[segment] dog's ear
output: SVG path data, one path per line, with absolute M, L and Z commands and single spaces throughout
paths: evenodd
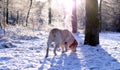
M 71 48 L 72 48 L 72 44 L 68 47 Z
M 73 43 L 68 47 L 70 48 L 77 47 L 78 43 L 75 39 L 74 39 Z

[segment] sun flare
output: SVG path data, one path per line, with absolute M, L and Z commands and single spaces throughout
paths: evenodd
M 73 0 L 61 0 L 62 2 L 62 4 L 65 10 L 65 12 L 71 14 L 73 6 Z
M 71 0 L 64 0 L 64 6 L 66 11 L 71 11 L 73 6 L 73 1 Z

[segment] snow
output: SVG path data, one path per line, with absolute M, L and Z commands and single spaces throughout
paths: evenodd
M 70 51 L 69 49 L 67 53 L 61 54 L 61 50 L 59 48 L 57 51 L 57 56 L 54 56 L 53 51 L 53 46 L 50 47 L 49 57 L 47 58 L 45 58 L 46 48 L 47 36 L 48 38 L 49 31 L 40 31 L 34 30 L 34 37 L 32 31 L 30 31 L 30 35 L 23 35 L 24 33 L 20 35 L 20 33 L 19 36 L 15 34 L 4 37 L 0 39 L 0 47 L 2 47 L 0 50 L 0 70 L 120 70 L 120 33 L 112 32 L 110 32 L 100 33 L 100 45 L 96 46 L 97 47 L 87 45 L 83 45 L 84 38 L 84 34 L 79 34 L 81 33 L 74 34 L 74 35 L 77 40 L 79 44 L 75 53 Z M 2 44 L 7 44 L 5 43 L 10 44 L 10 43 L 12 44 L 11 47 L 7 48 L 3 47 Z M 12 47 L 12 45 L 14 46 L 16 47 Z M 12 30 L 15 31 L 17 30 Z M 18 33 L 20 32 L 16 32 Z

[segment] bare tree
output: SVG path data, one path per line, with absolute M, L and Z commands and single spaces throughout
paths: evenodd
M 5 27 L 8 23 L 9 11 L 8 12 L 9 0 L 4 0 L 3 4 L 4 2 L 3 6 L 4 4 L 4 9 L 3 13 L 4 17 L 4 21 Z
M 0 0 L 0 28 L 3 29 L 4 29 L 4 35 L 5 33 L 5 25 L 4 25 L 6 22 L 7 21 L 3 18 L 6 17 L 5 14 L 5 10 L 4 9 L 6 8 L 5 4 L 5 0 Z
M 1 17 L 0 22 L 0 28 L 2 28 L 2 0 L 0 0 L 0 19 Z
M 117 23 L 116 21 L 117 25 L 117 31 L 120 32 L 120 1 L 118 0 L 117 3 L 118 3 L 118 7 L 117 7 L 119 11 L 118 10 L 119 13 L 117 15 Z
M 17 22 L 16 20 L 17 24 L 19 24 L 20 26 L 19 21 L 19 12 L 18 10 L 16 15 L 17 17 Z
M 102 1 L 104 0 L 100 0 L 99 9 L 99 18 L 100 28 L 99 28 L 101 32 L 102 26 Z
M 86 0 L 86 24 L 85 33 L 85 37 L 84 44 L 87 45 L 85 44 L 95 46 L 99 44 L 99 26 L 98 13 L 98 4 L 97 0 Z
M 28 24 L 28 20 L 30 12 L 32 5 L 32 0 L 30 0 L 30 4 L 27 15 L 26 20 L 26 27 Z
M 6 23 L 8 24 L 9 13 L 8 8 L 9 4 L 9 0 L 7 0 L 6 9 Z
M 51 24 L 52 17 L 51 10 L 51 0 L 48 0 L 49 5 L 48 12 L 48 24 Z
M 73 0 L 73 4 L 72 13 L 72 32 L 75 33 L 77 32 L 77 22 L 76 9 L 76 0 Z

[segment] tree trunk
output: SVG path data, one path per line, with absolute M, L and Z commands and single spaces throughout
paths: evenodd
M 7 0 L 6 11 L 6 23 L 8 24 L 9 12 L 8 10 L 9 0 Z
M 119 9 L 118 19 L 117 17 L 118 21 L 117 19 L 118 23 L 118 26 L 116 27 L 118 27 L 117 30 L 119 33 L 120 31 L 120 8 Z M 120 1 L 118 0 L 118 7 L 120 7 L 120 3 Z
M 4 29 L 7 25 L 6 20 L 6 7 L 7 9 L 6 4 L 6 0 L 3 0 L 3 17 Z
M 27 15 L 26 20 L 26 27 L 28 25 L 28 21 L 29 15 L 32 5 L 32 0 L 30 0 L 30 4 Z
M 77 32 L 77 22 L 76 9 L 76 0 L 73 0 L 73 4 L 72 13 L 72 32 L 75 33 Z
M 100 26 L 99 30 L 101 33 L 102 29 L 102 1 L 104 0 L 100 0 L 99 11 L 99 22 Z
M 51 10 L 51 0 L 48 0 L 49 5 L 48 12 L 48 24 L 51 24 L 52 17 Z
M 118 18 L 117 22 L 118 20 L 117 25 L 118 23 L 117 28 L 117 32 L 120 32 L 120 16 L 119 14 Z
M 17 11 L 17 25 L 21 25 L 19 23 L 19 11 Z
M 84 44 L 87 45 L 95 46 L 99 44 L 99 21 L 97 17 L 98 17 L 98 4 L 97 0 L 86 0 L 86 24 L 85 33 L 85 37 Z
M 2 28 L 2 0 L 0 0 L 0 19 L 1 17 L 0 22 L 0 28 Z

